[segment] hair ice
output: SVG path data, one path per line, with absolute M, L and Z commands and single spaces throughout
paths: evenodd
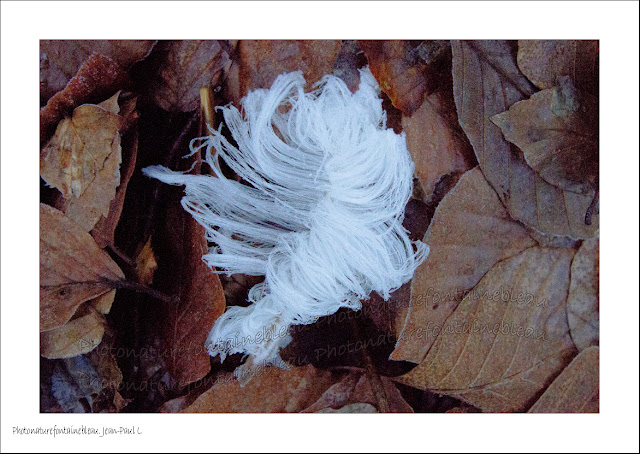
M 338 77 L 325 76 L 310 93 L 303 92 L 305 81 L 300 71 L 278 76 L 271 88 L 251 91 L 242 101 L 242 112 L 233 106 L 222 107 L 224 121 L 237 145 L 225 139 L 220 129 L 212 130 L 210 136 L 191 141 L 192 154 L 206 146 L 205 159 L 215 176 L 186 174 L 155 166 L 144 168 L 144 174 L 170 184 L 186 186 L 182 205 L 206 230 L 206 237 L 213 245 L 203 259 L 208 265 L 232 274 L 265 275 L 265 280 L 251 289 L 248 299 L 252 304 L 247 307 L 230 307 L 215 323 L 207 339 L 207 348 L 212 356 L 245 353 L 253 356 L 253 363 L 281 363 L 278 350 L 289 342 L 288 329 L 292 324 L 308 324 L 343 307 L 358 309 L 371 292 L 377 292 L 384 298 L 411 278 L 417 266 L 427 257 L 429 247 L 421 242 L 412 242 L 402 224 L 405 206 L 412 192 L 413 165 L 404 137 L 386 128 L 386 117 L 375 80 L 366 67 L 361 73 L 360 88 L 354 95 Z M 249 185 L 224 177 L 220 165 L 221 159 Z

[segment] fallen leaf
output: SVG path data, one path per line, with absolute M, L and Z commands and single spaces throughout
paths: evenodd
M 65 89 L 52 97 L 40 111 L 40 142 L 41 146 L 50 138 L 59 122 L 71 114 L 72 110 L 82 104 L 94 102 L 109 96 L 124 86 L 127 81 L 128 76 L 119 65 L 107 57 L 95 54 L 90 56 L 80 68 L 74 78 L 70 80 Z
M 103 294 L 95 298 L 90 302 L 93 307 L 100 313 L 105 315 L 109 313 L 115 298 L 116 290 L 114 289 Z
M 285 370 L 274 367 L 259 368 L 255 371 L 255 375 L 244 387 L 230 374 L 225 374 L 219 377 L 212 387 L 197 398 L 193 404 L 186 408 L 183 412 L 191 413 L 297 413 L 310 406 L 313 402 L 317 401 L 326 389 L 331 385 L 333 378 L 330 372 L 317 369 L 310 365 Z
M 535 90 L 531 84 L 518 70 L 509 43 L 504 41 L 456 42 L 452 43 L 454 95 L 459 121 L 473 146 L 480 167 L 513 218 L 543 233 L 580 239 L 593 237 L 598 229 L 598 216 L 594 215 L 592 225 L 585 225 L 585 215 L 592 201 L 591 197 L 563 190 L 547 183 L 528 165 L 518 150 L 512 150 L 511 145 L 504 138 L 501 131 L 489 118 L 503 112 L 515 103 L 528 98 Z
M 199 108 L 201 87 L 218 85 L 225 75 L 231 64 L 229 52 L 232 52 L 232 44 L 213 40 L 174 40 L 162 41 L 158 46 L 158 53 L 161 57 L 157 74 L 148 84 L 148 93 L 155 103 L 166 111 L 176 112 L 188 112 Z
M 49 98 L 59 91 L 65 88 L 70 79 L 74 76 L 91 55 L 95 53 L 109 58 L 125 69 L 129 68 L 136 62 L 145 58 L 151 51 L 156 42 L 151 40 L 40 40 L 40 92 L 42 97 Z
M 318 411 L 315 413 L 378 413 L 377 409 L 373 405 L 364 403 L 355 403 L 346 405 L 338 409 L 326 408 Z
M 96 412 L 119 412 L 129 401 L 121 396 L 118 391 L 122 383 L 123 377 L 112 351 L 113 347 L 113 337 L 105 334 L 103 343 L 89 353 L 55 361 L 55 365 L 51 379 L 51 393 L 64 412 L 83 413 Z
M 137 159 L 138 145 L 138 133 L 136 128 L 130 135 L 123 136 L 123 160 L 120 171 L 121 176 L 119 186 L 117 187 L 115 197 L 111 200 L 108 213 L 106 217 L 101 217 L 91 231 L 91 234 L 99 246 L 103 248 L 109 245 L 113 245 L 115 241 L 115 231 L 121 216 L 128 186 L 135 169 Z
M 562 189 L 589 195 L 593 198 L 598 172 L 598 100 L 586 93 L 578 97 L 574 87 L 570 85 L 559 86 L 535 93 L 528 99 L 515 103 L 506 111 L 490 118 L 500 128 L 505 138 L 523 151 L 525 160 L 545 181 Z
M 453 99 L 444 92 L 435 92 L 427 97 L 420 108 L 411 117 L 403 116 L 402 121 L 402 129 L 406 134 L 407 146 L 415 164 L 415 173 L 419 179 L 427 199 L 431 198 L 438 182 L 443 176 L 455 173 L 462 173 L 472 167 L 473 150 L 470 148 L 458 126 Z
M 445 413 L 479 413 L 480 411 L 476 408 L 467 404 L 462 403 L 460 406 L 452 408 L 446 411 Z
M 583 350 L 562 372 L 551 384 L 544 393 L 536 402 L 529 411 L 529 413 L 599 413 L 599 347 L 594 346 Z
M 275 79 L 281 74 L 301 70 L 306 82 L 306 87 L 309 91 L 314 84 L 327 74 L 331 73 L 342 44 L 339 40 L 239 40 L 236 51 L 237 58 L 231 68 L 226 88 L 226 94 L 228 99 L 236 104 L 251 90 L 263 88 L 270 88 Z
M 149 285 L 153 282 L 153 275 L 158 266 L 151 244 L 151 238 L 150 236 L 147 242 L 136 257 L 135 261 L 136 263 L 136 273 L 138 277 L 138 281 L 142 284 Z
M 561 76 L 570 76 L 575 85 L 579 88 L 597 96 L 598 92 L 599 66 L 599 42 L 595 40 L 518 40 L 517 64 L 522 73 L 535 85 L 541 89 L 548 89 L 554 87 Z
M 360 83 L 360 76 L 359 69 L 366 65 L 366 58 L 355 40 L 343 40 L 341 46 L 340 50 L 334 64 L 332 74 L 342 79 L 353 94 L 357 91 Z
M 92 396 L 100 392 L 102 388 L 101 380 L 93 365 L 85 355 L 81 355 L 61 360 L 55 367 L 54 371 L 51 377 L 51 392 L 64 412 L 67 413 L 87 413 L 91 411 L 92 400 Z M 87 409 L 80 400 L 86 400 L 88 407 Z
M 114 286 L 108 281 L 120 281 L 125 276 L 117 265 L 95 242 L 92 237 L 77 224 L 59 211 L 44 204 L 40 204 L 40 330 L 45 331 L 60 327 L 70 320 L 77 309 L 82 303 L 112 290 Z
M 58 189 L 65 198 L 81 196 L 96 177 L 99 171 L 108 164 L 111 171 L 114 167 L 113 163 L 106 161 L 112 155 L 117 170 L 121 160 L 119 122 L 117 114 L 97 105 L 85 104 L 75 109 L 72 117 L 61 121 L 58 126 L 55 134 L 43 148 L 40 154 L 40 174 L 47 184 Z M 113 189 L 113 196 L 107 195 L 106 209 L 108 212 L 108 204 L 115 195 L 115 188 L 119 181 L 119 171 L 117 181 Z M 100 209 L 101 213 L 106 210 Z
M 574 254 L 573 250 L 531 247 L 517 255 L 497 263 L 465 297 L 438 332 L 436 340 L 423 362 L 419 366 L 397 379 L 400 383 L 460 399 L 484 411 L 493 412 L 524 412 L 537 397 L 566 366 L 577 353 L 570 336 L 565 313 L 569 284 L 570 265 Z
M 408 316 L 397 325 L 404 328 L 398 335 L 398 342 L 390 358 L 421 363 L 436 339 L 432 332 L 440 329 L 464 297 L 496 263 L 519 253 L 525 249 L 535 245 L 535 241 L 528 235 L 525 228 L 511 219 L 495 193 L 485 179 L 480 169 L 476 167 L 463 175 L 453 189 L 446 195 L 437 208 L 423 241 L 430 246 L 430 253 L 425 261 L 416 271 L 412 280 L 411 301 Z M 417 338 L 417 330 L 429 327 L 429 331 Z
M 361 372 L 352 371 L 340 381 L 327 389 L 317 401 L 301 412 L 306 413 L 331 412 L 348 407 L 353 410 L 357 409 L 361 406 L 371 406 L 376 413 L 378 412 L 376 398 L 373 393 L 369 377 L 365 374 Z M 393 413 L 413 413 L 411 406 L 405 401 L 392 380 L 386 377 L 380 377 L 383 385 L 385 397 L 389 406 L 389 411 Z M 340 412 L 349 412 L 347 409 Z
M 171 221 L 165 223 L 165 228 L 155 234 L 154 241 L 159 247 L 154 249 L 159 267 L 155 275 L 166 293 L 172 295 L 179 295 L 180 299 L 179 303 L 164 306 L 162 314 L 162 330 L 169 354 L 166 359 L 171 376 L 179 386 L 184 386 L 202 378 L 208 374 L 211 368 L 210 357 L 205 347 L 205 341 L 215 321 L 224 311 L 226 306 L 224 292 L 219 278 L 202 260 L 202 255 L 206 252 L 208 247 L 204 228 L 200 225 L 184 210 L 179 202 L 181 191 L 174 190 L 172 198 L 165 213 L 164 218 Z
M 382 91 L 388 95 L 394 106 L 407 115 L 412 115 L 423 103 L 427 95 L 434 90 L 438 78 L 433 76 L 437 73 L 438 65 L 442 57 L 449 52 L 449 43 L 438 41 L 406 41 L 394 40 L 384 41 L 380 40 L 368 41 L 357 41 L 368 59 L 370 70 L 378 82 Z
M 89 308 L 82 316 L 76 316 L 64 325 L 58 328 L 40 333 L 40 350 L 41 356 L 50 359 L 67 358 L 90 352 L 100 344 L 105 330 L 105 320 L 97 311 Z M 80 308 L 77 312 L 81 312 Z
M 585 240 L 575 255 L 571 269 L 571 281 L 567 306 L 567 316 L 572 338 L 577 348 L 581 351 L 593 346 L 599 346 L 599 238 Z

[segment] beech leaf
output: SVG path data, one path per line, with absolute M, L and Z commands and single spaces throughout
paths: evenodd
M 504 138 L 501 131 L 490 119 L 494 115 L 504 112 L 515 103 L 528 98 L 536 90 L 519 71 L 509 43 L 504 41 L 456 42 L 452 42 L 454 93 L 459 121 L 473 146 L 480 168 L 499 196 L 512 218 L 525 224 L 542 233 L 581 239 L 593 237 L 598 229 L 598 215 L 594 214 L 591 225 L 585 224 L 585 216 L 594 197 L 563 190 L 546 182 L 528 165 L 519 151 L 512 149 L 510 144 Z
M 317 369 L 310 365 L 285 370 L 275 367 L 258 368 L 250 381 L 243 386 L 230 374 L 221 375 L 214 385 L 200 396 L 188 407 L 182 411 L 188 413 L 297 413 L 310 406 L 313 402 L 317 401 L 326 389 L 331 385 L 333 378 L 330 372 Z
M 157 74 L 150 82 L 148 87 L 150 96 L 157 105 L 167 111 L 189 112 L 198 108 L 200 99 L 200 88 L 208 86 L 215 86 L 222 80 L 231 63 L 229 54 L 232 48 L 232 44 L 213 40 L 184 40 L 182 41 L 164 41 L 159 44 L 157 50 L 161 60 Z
M 105 330 L 105 320 L 94 310 L 89 310 L 85 314 L 73 319 L 62 326 L 58 328 L 40 333 L 40 351 L 42 356 L 49 359 L 66 358 L 88 353 L 100 344 Z
M 101 106 L 89 104 L 85 104 L 75 109 L 72 117 L 61 121 L 58 126 L 55 134 L 43 148 L 40 154 L 40 173 L 43 179 L 50 185 L 56 188 L 67 198 L 72 195 L 76 197 L 81 196 L 96 177 L 96 175 L 105 165 L 108 157 L 115 153 L 116 166 L 120 165 L 120 145 L 119 122 L 117 114 Z M 107 199 L 107 211 L 108 204 L 113 197 Z M 114 197 L 117 183 L 113 188 Z
M 575 344 L 581 351 L 591 346 L 597 346 L 599 342 L 599 237 L 584 241 L 574 258 L 571 269 L 571 282 L 567 306 L 567 315 L 572 338 Z
M 561 76 L 569 76 L 577 87 L 594 95 L 598 95 L 599 57 L 599 42 L 594 40 L 518 40 L 517 64 L 522 73 L 535 85 L 541 89 L 548 89 L 554 87 Z
M 124 278 L 123 272 L 107 253 L 98 247 L 93 238 L 76 223 L 57 210 L 44 204 L 40 204 L 40 330 L 45 331 L 60 327 L 70 320 L 76 310 L 82 303 L 112 290 L 113 286 L 109 281 L 118 281 Z
M 457 124 L 455 106 L 451 97 L 444 92 L 435 92 L 427 97 L 420 108 L 412 116 L 402 116 L 402 129 L 406 133 L 407 147 L 414 161 L 416 175 L 421 183 L 427 199 L 433 195 L 436 185 L 443 176 L 455 173 L 463 173 L 471 167 L 473 152 L 470 148 Z
M 218 276 L 203 262 L 202 257 L 208 247 L 203 227 L 194 220 L 181 206 L 176 196 L 170 203 L 164 217 L 169 220 L 162 231 L 157 232 L 154 242 L 162 247 L 154 251 L 159 267 L 155 274 L 164 285 L 164 291 L 171 295 L 179 295 L 180 299 L 179 303 L 164 306 L 161 329 L 168 351 L 167 366 L 172 377 L 179 386 L 184 386 L 202 378 L 209 373 L 211 366 L 209 354 L 205 347 L 205 342 L 209 332 L 215 321 L 224 311 L 226 306 L 224 292 Z M 150 259 L 145 262 L 149 264 Z
M 231 67 L 226 88 L 228 98 L 236 104 L 251 90 L 262 88 L 270 88 L 275 79 L 281 74 L 301 70 L 306 82 L 306 89 L 310 90 L 314 84 L 327 74 L 331 72 L 341 47 L 341 41 L 334 40 L 239 40 L 236 51 L 237 59 Z
M 526 161 L 545 181 L 562 189 L 593 196 L 598 172 L 598 100 L 585 93 L 580 97 L 568 80 L 566 84 L 535 93 L 528 99 L 515 103 L 505 112 L 490 118 L 502 130 L 504 137 L 522 150 Z
M 536 396 L 549 385 L 577 353 L 570 336 L 565 313 L 569 284 L 570 267 L 574 252 L 569 249 L 531 247 L 517 255 L 497 263 L 466 296 L 436 334 L 436 340 L 423 362 L 419 366 L 397 379 L 404 384 L 458 398 L 484 411 L 495 412 L 519 412 L 527 410 Z
M 382 91 L 387 94 L 393 105 L 407 115 L 412 115 L 423 103 L 426 97 L 434 88 L 435 77 L 431 77 L 434 73 L 440 58 L 449 52 L 449 43 L 438 41 L 408 41 L 392 40 L 388 41 L 376 40 L 374 41 L 359 41 L 358 43 L 366 55 L 369 63 L 370 70 L 378 82 Z
M 599 347 L 589 347 L 576 356 L 573 360 L 551 384 L 531 408 L 528 413 L 599 413 Z
M 412 282 L 410 308 L 391 359 L 421 363 L 436 338 L 431 332 L 442 327 L 464 297 L 497 262 L 513 256 L 525 249 L 535 245 L 535 241 L 528 235 L 526 229 L 511 219 L 495 193 L 477 166 L 463 175 L 453 189 L 446 195 L 437 208 L 423 241 L 430 246 L 430 254 L 422 265 L 416 270 Z M 415 335 L 418 330 L 429 326 L 430 331 L 419 337 Z
M 40 92 L 43 97 L 48 98 L 64 88 L 88 57 L 95 53 L 108 57 L 125 69 L 131 66 L 136 62 L 145 58 L 150 52 L 156 42 L 151 40 L 40 40 Z

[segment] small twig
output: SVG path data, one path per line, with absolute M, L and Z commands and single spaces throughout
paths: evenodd
M 124 262 L 129 266 L 134 269 L 136 268 L 136 264 L 134 260 L 127 256 L 124 252 L 114 245 L 112 244 L 108 244 L 107 247 Z
M 105 280 L 107 279 L 101 281 L 106 283 L 115 289 L 124 289 L 146 294 L 163 302 L 173 304 L 179 303 L 180 299 L 178 296 L 174 296 L 168 295 L 162 292 L 139 283 L 123 280 Z

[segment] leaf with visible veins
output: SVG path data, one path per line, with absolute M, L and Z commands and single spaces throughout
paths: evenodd
M 599 347 L 589 347 L 580 353 L 551 384 L 544 393 L 536 402 L 529 411 L 529 413 L 599 413 Z
M 505 138 L 523 151 L 526 162 L 547 182 L 562 189 L 589 195 L 593 197 L 599 169 L 598 160 L 598 100 L 587 93 L 578 96 L 575 89 L 567 78 L 566 84 L 535 93 L 528 99 L 516 103 L 504 112 L 490 118 L 502 131 Z
M 585 216 L 594 197 L 563 190 L 546 182 L 528 165 L 519 151 L 513 149 L 504 138 L 500 129 L 491 121 L 491 117 L 505 111 L 514 104 L 527 98 L 535 92 L 535 87 L 518 71 L 509 41 L 456 41 L 452 44 L 453 60 L 454 95 L 460 124 L 470 140 L 483 173 L 495 190 L 511 216 L 541 233 L 583 239 L 593 237 L 598 229 L 598 215 L 594 214 L 591 225 L 585 224 Z
M 396 325 L 405 327 L 398 334 L 398 342 L 390 358 L 421 363 L 436 339 L 433 330 L 440 329 L 456 308 L 468 291 L 476 285 L 489 269 L 501 260 L 515 255 L 527 248 L 535 245 L 535 241 L 528 235 L 525 228 L 511 219 L 495 193 L 485 179 L 477 166 L 463 175 L 455 186 L 443 199 L 437 209 L 423 241 L 430 246 L 430 253 L 425 261 L 416 271 L 412 280 L 410 305 L 408 316 Z M 419 338 L 414 335 L 418 329 L 428 326 L 432 329 Z
M 60 327 L 69 321 L 82 303 L 112 290 L 114 286 L 107 281 L 118 281 L 124 279 L 124 274 L 117 265 L 95 242 L 92 237 L 77 224 L 59 211 L 47 205 L 40 204 L 40 330 L 45 331 Z
M 482 410 L 492 412 L 517 412 L 527 410 L 536 396 L 566 367 L 577 352 L 570 336 L 565 312 L 569 283 L 570 266 L 574 250 L 532 247 L 495 265 L 467 295 L 439 330 L 435 331 L 436 340 L 423 362 L 419 366 L 396 380 L 404 384 L 458 398 Z M 425 325 L 424 332 L 411 333 L 417 337 L 430 330 L 429 325 Z
M 231 64 L 230 53 L 233 44 L 211 40 L 179 40 L 177 41 L 164 41 L 159 44 L 157 51 L 161 59 L 157 73 L 148 84 L 148 92 L 155 103 L 166 111 L 176 112 L 186 112 L 195 110 L 199 107 L 200 95 L 200 88 L 208 86 L 215 86 L 223 79 Z

